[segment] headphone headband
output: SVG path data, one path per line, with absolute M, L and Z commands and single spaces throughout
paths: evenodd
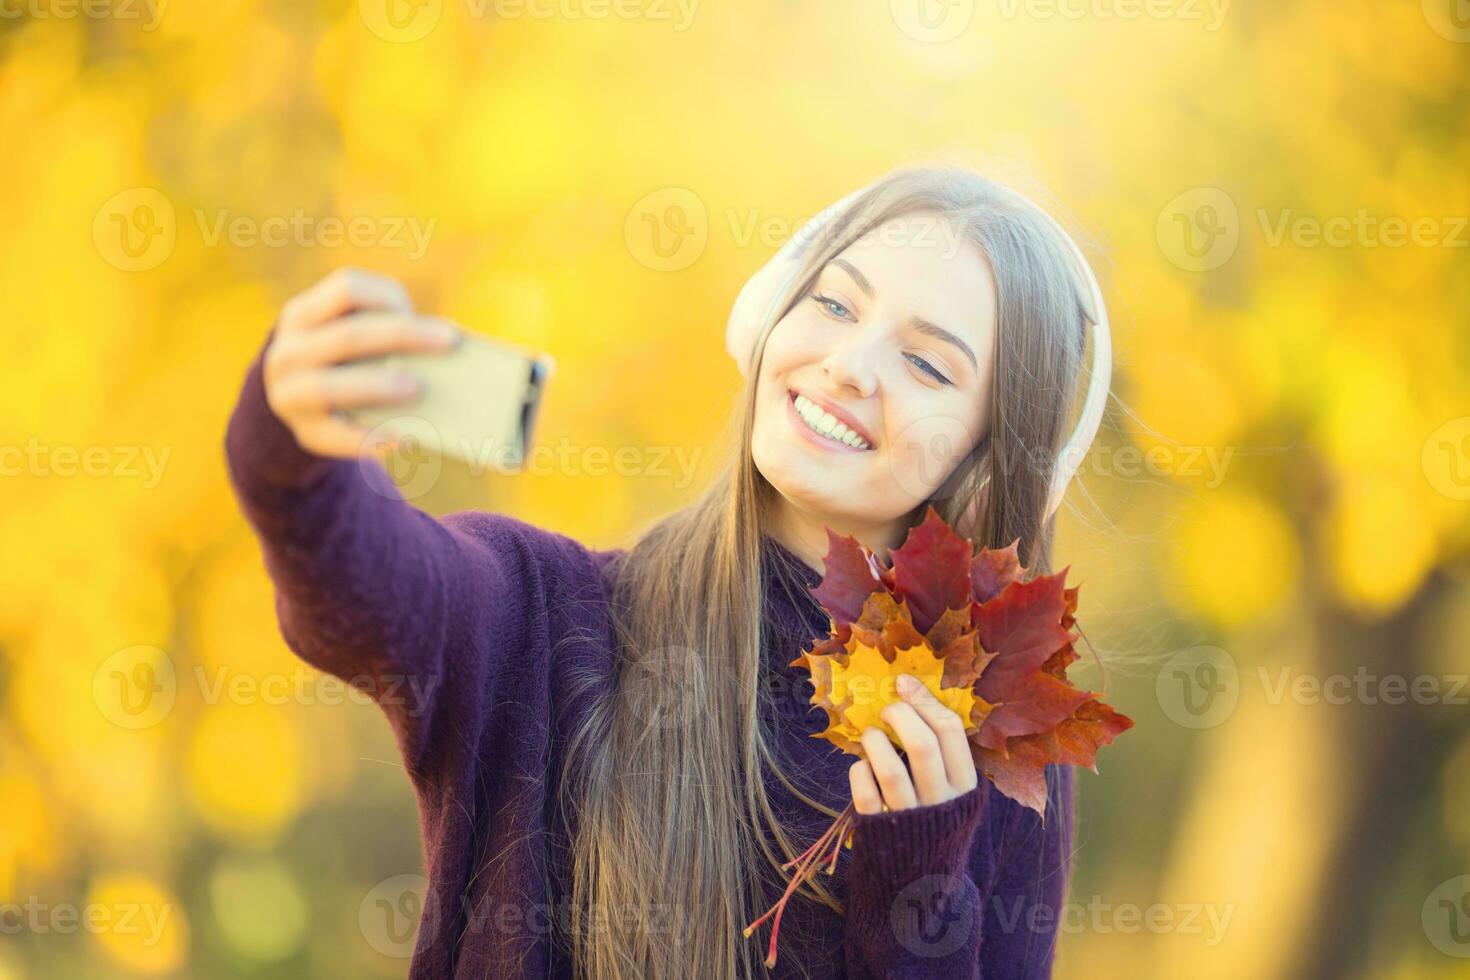
M 1055 461 L 1045 514 L 1048 519 L 1060 506 L 1064 493 L 1096 436 L 1104 413 L 1111 380 L 1112 358 L 1110 326 L 1101 286 L 1079 245 L 1047 211 L 1012 187 L 1008 189 L 1040 213 L 1063 239 L 1089 291 L 1092 305 L 1092 327 L 1093 349 L 1089 386 L 1077 425 Z M 744 284 L 733 306 L 727 326 L 727 349 L 742 373 L 746 373 L 761 326 L 776 315 L 775 304 L 787 293 L 805 248 L 832 216 L 846 209 L 867 187 L 854 191 L 823 210 L 803 226 Z

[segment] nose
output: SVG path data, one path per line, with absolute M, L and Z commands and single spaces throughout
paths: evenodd
M 821 367 L 826 380 L 834 387 L 848 386 L 858 397 L 870 397 L 876 389 L 876 377 L 873 367 L 873 345 L 859 340 L 850 340 L 841 344 L 822 360 Z

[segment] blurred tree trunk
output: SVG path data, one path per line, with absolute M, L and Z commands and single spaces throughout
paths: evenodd
M 1373 934 L 1386 915 L 1399 920 L 1393 931 L 1398 936 L 1407 924 L 1418 930 L 1419 908 L 1405 908 L 1392 892 L 1406 848 L 1406 835 L 1437 823 L 1437 814 L 1425 812 L 1437 808 L 1440 772 L 1456 742 L 1446 734 L 1454 727 L 1455 708 L 1444 703 L 1418 704 L 1407 691 L 1402 704 L 1363 703 L 1354 679 L 1350 704 L 1321 704 L 1321 710 L 1338 712 L 1336 728 L 1348 777 L 1344 798 L 1345 813 L 1332 858 L 1325 862 L 1316 921 L 1299 945 L 1300 955 L 1293 977 L 1333 979 L 1366 975 Z M 1307 594 L 1317 597 L 1315 617 L 1321 646 L 1317 660 L 1324 677 L 1339 673 L 1355 674 L 1360 665 L 1372 679 L 1400 675 L 1411 684 L 1414 677 L 1435 670 L 1423 653 L 1428 613 L 1453 585 L 1437 572 L 1413 598 L 1389 618 L 1370 622 L 1328 604 L 1329 590 L 1314 582 Z M 1366 685 L 1375 698 L 1383 693 L 1376 682 Z M 1447 692 L 1440 677 L 1439 697 Z

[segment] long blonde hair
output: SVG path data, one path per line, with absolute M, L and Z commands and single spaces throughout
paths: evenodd
M 742 928 L 765 909 L 759 878 L 765 868 L 784 881 L 780 866 L 802 850 L 778 824 L 764 788 L 767 772 L 817 811 L 837 815 L 800 790 L 777 766 L 759 711 L 763 636 L 762 526 L 773 489 L 752 463 L 751 442 L 761 353 L 772 326 L 807 292 L 826 263 L 872 228 L 913 212 L 938 212 L 989 258 L 999 297 L 988 430 L 944 484 L 911 514 L 916 521 L 929 503 L 952 525 L 984 546 L 1002 547 L 1019 537 L 1021 561 L 1034 571 L 1050 571 L 1053 526 L 1045 507 L 1055 457 L 1065 440 L 1083 356 L 1089 302 L 1063 241 L 1033 204 L 1015 192 L 968 170 L 946 167 L 902 167 L 871 185 L 808 243 L 794 279 L 761 327 L 754 355 L 727 430 L 720 474 L 694 503 L 654 523 L 609 569 L 610 608 L 618 650 L 618 694 L 578 721 L 569 742 L 557 799 L 572 810 L 570 918 L 566 937 L 578 976 L 606 980 L 733 980 L 764 975 L 764 943 L 742 937 Z M 841 914 L 842 903 L 817 882 L 802 891 Z M 670 910 L 679 914 L 674 936 L 649 924 L 666 921 Z

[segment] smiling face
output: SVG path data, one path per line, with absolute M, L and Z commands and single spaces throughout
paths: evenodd
M 771 533 L 817 567 L 827 547 L 823 523 L 878 550 L 900 545 L 908 517 L 940 486 L 987 429 L 998 297 L 990 265 L 981 250 L 936 213 L 918 212 L 890 220 L 869 232 L 825 265 L 811 288 L 769 332 L 759 370 L 752 447 L 754 464 L 779 493 Z

